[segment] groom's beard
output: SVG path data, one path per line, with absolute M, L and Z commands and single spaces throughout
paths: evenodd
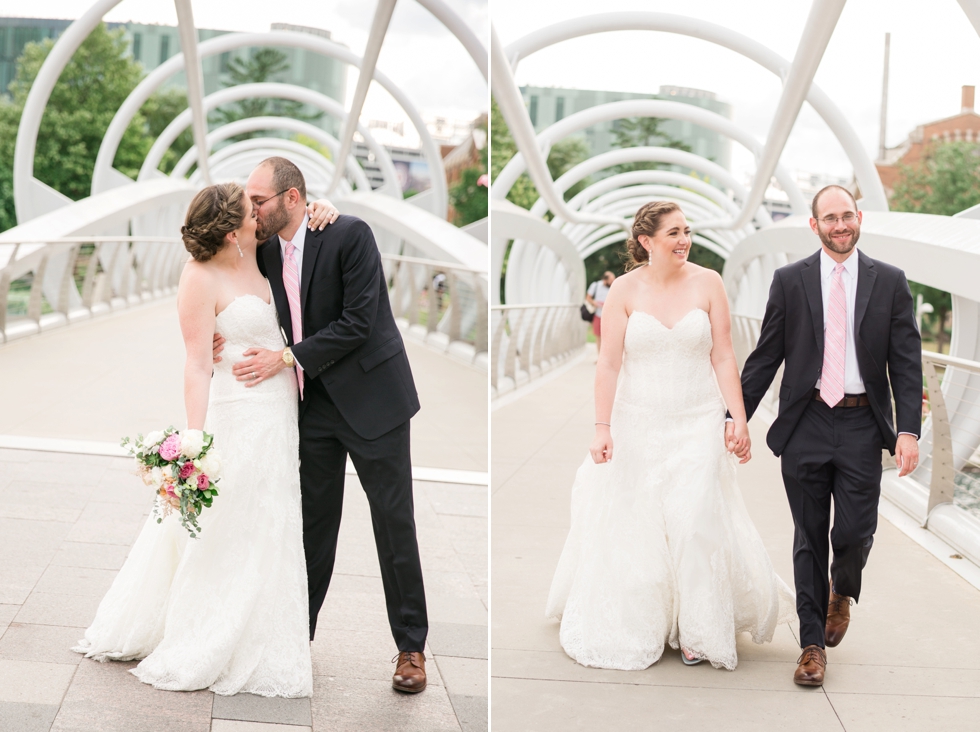
M 824 245 L 833 252 L 840 254 L 849 254 L 857 244 L 860 234 L 860 227 L 848 228 L 851 237 L 845 244 L 841 244 L 834 241 L 829 233 L 825 232 L 821 229 L 818 229 L 819 238 Z
M 289 216 L 284 204 L 280 199 L 279 204 L 276 208 L 261 219 L 257 220 L 256 233 L 257 241 L 261 242 L 267 240 L 280 231 L 289 223 Z

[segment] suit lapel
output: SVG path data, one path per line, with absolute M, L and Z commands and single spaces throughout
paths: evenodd
M 278 239 L 278 236 L 274 236 L 263 245 L 261 254 L 264 258 L 265 270 L 271 286 L 281 327 L 286 335 L 287 342 L 292 345 L 293 339 L 289 306 L 282 277 L 282 257 Z
M 824 341 L 823 305 L 820 273 L 820 251 L 804 260 L 805 266 L 801 272 L 811 314 L 815 338 L 819 353 L 823 354 Z
M 860 332 L 860 328 L 870 300 L 876 276 L 876 271 L 873 260 L 858 249 L 859 265 L 855 303 L 854 326 L 855 338 Z
M 317 231 L 307 230 L 304 243 L 303 260 L 302 267 L 300 301 L 304 314 L 305 312 L 307 297 L 311 280 L 317 257 L 319 253 L 322 242 L 321 240 L 322 232 Z

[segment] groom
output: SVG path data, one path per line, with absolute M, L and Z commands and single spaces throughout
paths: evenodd
M 921 342 L 914 316 L 910 290 L 903 271 L 856 250 L 862 218 L 852 194 L 840 186 L 827 186 L 813 198 L 810 226 L 822 243 L 821 251 L 775 271 L 758 344 L 746 362 L 741 377 L 746 413 L 750 419 L 784 360 L 785 370 L 780 388 L 779 413 L 767 436 L 768 445 L 781 460 L 783 479 L 795 525 L 794 568 L 802 652 L 794 678 L 797 685 L 822 686 L 826 664 L 825 646 L 838 646 L 849 624 L 851 598 L 857 602 L 861 588 L 861 573 L 867 561 L 876 528 L 883 447 L 894 454 L 902 477 L 917 467 L 922 395 Z M 831 498 L 834 506 L 834 523 L 830 526 Z M 828 553 L 833 552 L 828 585 Z M 894 398 L 896 415 L 893 424 L 891 394 Z
M 343 214 L 323 230 L 308 230 L 305 181 L 299 169 L 283 157 L 273 157 L 262 162 L 251 174 L 246 187 L 257 221 L 257 257 L 260 270 L 269 279 L 281 324 L 289 346 L 282 351 L 250 350 L 256 354 L 233 367 L 240 381 L 259 382 L 287 368 L 296 369 L 300 393 L 299 424 L 304 543 L 309 584 L 311 641 L 332 574 L 342 511 L 346 461 L 350 457 L 369 502 L 391 630 L 399 652 L 392 686 L 402 692 L 421 692 L 426 686 L 424 648 L 427 632 L 427 611 L 415 528 L 410 450 L 410 419 L 420 408 L 402 338 L 392 315 L 378 247 L 366 222 Z

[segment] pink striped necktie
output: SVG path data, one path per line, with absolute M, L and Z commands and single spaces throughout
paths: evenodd
M 846 329 L 847 307 L 842 275 L 845 266 L 839 262 L 835 267 L 831 278 L 827 325 L 825 331 L 823 364 L 821 374 L 821 382 L 820 395 L 824 402 L 832 407 L 836 406 L 845 395 L 844 384 L 846 344 Z
M 300 280 L 295 255 L 296 247 L 290 242 L 286 242 L 283 266 L 283 280 L 290 309 L 291 321 L 294 346 L 303 339 L 300 297 Z M 303 370 L 297 361 L 295 367 L 298 383 L 300 399 L 302 400 L 304 383 Z

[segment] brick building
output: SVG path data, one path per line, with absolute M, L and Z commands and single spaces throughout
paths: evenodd
M 917 126 L 905 141 L 896 147 L 886 149 L 884 159 L 876 161 L 876 167 L 889 199 L 900 174 L 899 165 L 916 165 L 925 157 L 930 145 L 959 141 L 980 143 L 980 116 L 974 109 L 975 86 L 962 86 L 961 112 L 956 115 Z

